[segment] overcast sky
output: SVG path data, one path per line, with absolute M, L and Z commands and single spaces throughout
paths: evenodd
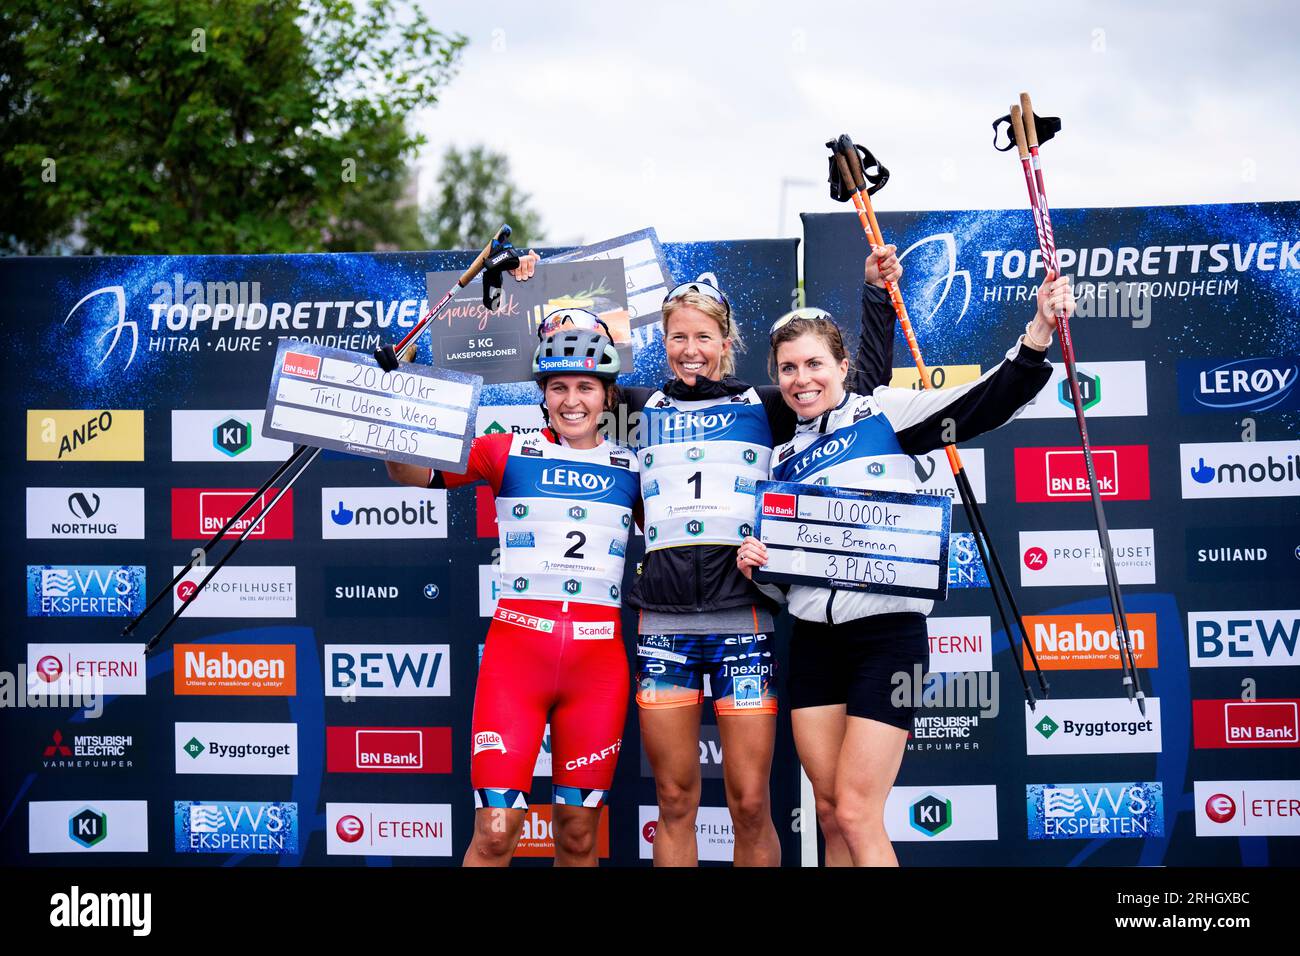
M 469 37 L 460 70 L 436 106 L 420 113 L 416 124 L 430 141 L 418 159 L 427 191 L 446 145 L 483 142 L 509 155 L 517 185 L 530 194 L 551 242 L 592 241 L 652 224 L 667 241 L 798 235 L 799 211 L 842 211 L 826 194 L 825 140 L 844 131 L 872 149 L 891 170 L 890 184 L 875 200 L 878 210 L 1022 207 L 1027 201 L 1015 154 L 994 152 L 990 123 L 1026 88 L 1040 114 L 1062 116 L 1065 130 L 1043 150 L 1048 193 L 1054 208 L 1300 199 L 1300 126 L 1293 98 L 1300 79 L 1300 5 L 1289 2 L 1033 2 L 834 4 L 813 0 L 774 2 L 556 2 L 524 4 L 421 3 L 439 27 Z M 783 180 L 788 180 L 785 217 L 779 222 Z

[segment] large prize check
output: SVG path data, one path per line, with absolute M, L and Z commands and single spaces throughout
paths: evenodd
M 867 491 L 789 482 L 757 481 L 755 535 L 767 546 L 768 565 L 754 570 L 753 579 L 760 583 L 784 583 L 942 600 L 946 599 L 951 503 L 949 497 L 882 491 Z
M 405 364 L 394 372 L 384 372 L 369 355 L 292 340 L 282 340 L 277 352 L 262 431 L 263 436 L 384 460 L 392 460 L 460 473 L 466 470 L 482 382 L 481 376 L 425 366 Z

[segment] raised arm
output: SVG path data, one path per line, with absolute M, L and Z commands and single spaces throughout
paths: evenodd
M 897 282 L 902 274 L 902 268 L 897 258 L 895 246 L 874 247 L 864 264 L 864 282 L 861 299 L 862 317 L 857 350 L 845 384 L 848 391 L 869 395 L 876 387 L 888 384 L 892 376 L 894 344 L 895 313 L 885 290 L 886 281 Z

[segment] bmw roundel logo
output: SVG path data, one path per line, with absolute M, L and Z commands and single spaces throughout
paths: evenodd
M 440 595 L 440 590 L 435 583 L 429 583 L 424 586 L 423 591 L 425 597 L 429 599 L 435 599 Z

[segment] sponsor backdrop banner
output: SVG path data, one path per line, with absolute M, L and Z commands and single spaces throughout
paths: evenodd
M 1148 703 L 1147 719 L 1122 699 L 1113 629 L 1078 436 L 1059 347 L 1052 345 L 1052 380 L 1018 420 L 961 448 L 965 463 L 978 462 L 980 499 L 1053 695 L 1028 714 L 1005 635 L 986 587 L 953 588 L 931 622 L 931 666 L 945 681 L 917 723 L 886 820 L 902 864 L 1257 865 L 1300 863 L 1298 756 L 1300 516 L 1300 203 L 1267 204 L 1053 211 L 1062 268 L 1074 281 L 1080 308 L 1072 326 L 1097 473 Z M 1029 210 L 879 214 L 882 230 L 904 258 L 902 292 L 936 386 L 958 386 L 996 365 L 1030 319 L 1043 274 Z M 854 331 L 864 237 L 855 214 L 804 216 L 806 304 L 827 309 Z M 996 829 L 961 830 L 981 809 L 972 787 L 996 782 Z M 951 488 L 942 454 L 916 467 L 925 489 Z M 900 334 L 895 345 L 895 385 L 915 386 L 918 376 Z M 1001 684 L 996 715 L 979 709 L 989 665 Z M 976 622 L 991 616 L 991 663 L 977 643 L 990 637 Z M 964 507 L 953 509 L 954 534 L 970 529 Z
M 4 557 L 0 807 L 0 859 L 11 865 L 454 865 L 468 844 L 473 812 L 467 769 L 474 683 L 495 591 L 492 497 L 479 488 L 427 494 L 390 485 L 382 465 L 328 451 L 293 488 L 291 510 L 245 546 L 212 593 L 169 633 L 167 650 L 143 662 L 138 651 L 191 583 L 188 579 L 131 638 L 120 630 L 228 512 L 231 495 L 261 485 L 285 449 L 261 437 L 259 414 L 281 336 L 362 352 L 396 339 L 425 312 L 426 274 L 463 269 L 474 252 L 411 254 L 0 260 L 10 460 L 2 488 L 27 514 L 12 519 Z M 896 689 L 922 706 L 886 819 L 904 865 L 1259 865 L 1297 862 L 1297 633 L 1297 468 L 1300 206 L 1274 205 L 1057 212 L 1063 263 L 1079 281 L 1147 282 L 1145 300 L 1103 293 L 1074 324 L 1099 467 L 1151 709 L 1145 722 L 1123 700 L 1087 499 L 1061 367 L 1024 419 L 978 441 L 965 456 L 1054 692 L 1027 716 L 1010 655 L 961 507 L 954 508 L 948 600 L 936 606 L 930 630 L 934 676 L 910 675 Z M 938 385 L 960 385 L 995 364 L 1029 318 L 1038 270 L 1028 212 L 883 214 L 883 230 L 906 253 L 904 292 Z M 776 240 L 663 245 L 675 281 L 710 274 L 728 293 L 747 344 L 739 374 L 765 383 L 765 327 L 796 301 L 796 243 Z M 864 239 L 854 215 L 806 216 L 806 299 L 842 317 L 856 336 Z M 658 811 L 630 700 L 623 748 L 599 849 L 611 865 L 648 865 Z M 702 866 L 726 865 L 734 851 L 715 722 L 708 712 L 698 741 L 704 789 L 697 833 Z M 799 863 L 798 766 L 783 709 L 772 777 L 773 813 L 787 866 Z M 486 384 L 476 434 L 533 430 L 540 425 L 532 383 Z M 547 865 L 552 851 L 548 734 L 517 865 Z M 630 385 L 663 380 L 663 347 L 639 327 Z M 916 461 L 922 491 L 953 495 L 942 454 Z M 87 711 L 73 695 L 99 681 L 112 697 Z M 897 385 L 917 383 L 900 340 Z M 627 567 L 634 574 L 644 538 L 632 535 Z M 783 662 L 790 625 L 783 617 L 775 641 Z

